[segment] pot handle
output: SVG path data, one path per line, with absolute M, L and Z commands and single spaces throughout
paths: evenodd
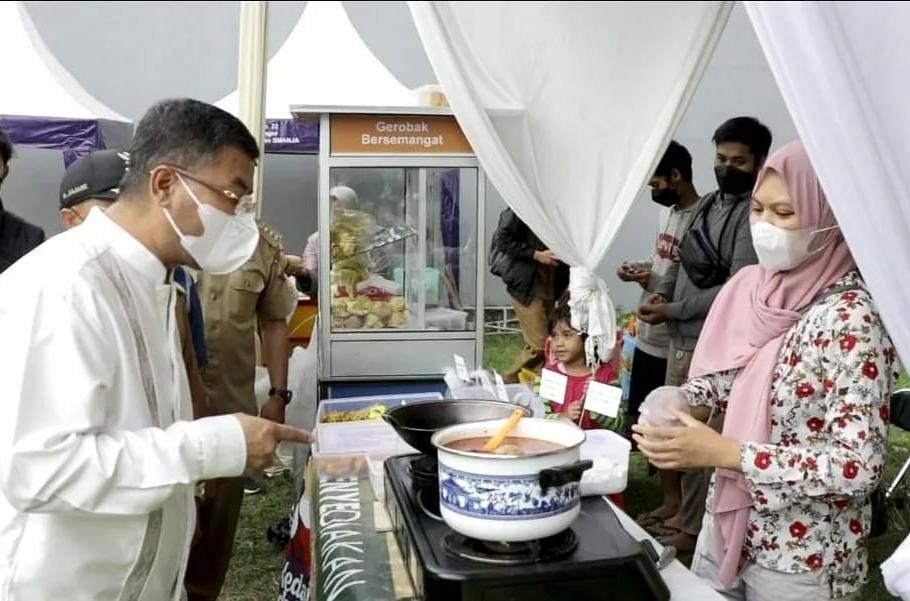
M 591 468 L 594 463 L 590 460 L 583 460 L 570 464 L 541 470 L 538 475 L 538 481 L 541 488 L 544 493 L 550 488 L 580 481 L 583 472 Z

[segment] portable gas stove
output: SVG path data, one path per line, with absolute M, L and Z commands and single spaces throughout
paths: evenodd
M 667 601 L 670 594 L 655 564 L 653 553 L 624 530 L 610 506 L 601 498 L 584 499 L 580 516 L 568 530 L 546 539 L 524 543 L 499 543 L 469 539 L 454 532 L 439 517 L 438 483 L 435 474 L 435 461 L 425 454 L 388 458 L 385 463 L 386 504 L 400 549 L 417 597 L 423 601 L 601 601 L 612 599 L 626 601 Z

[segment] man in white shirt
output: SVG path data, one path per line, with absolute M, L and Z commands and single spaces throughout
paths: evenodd
M 179 600 L 194 520 L 193 485 L 201 480 L 257 474 L 270 464 L 280 440 L 308 442 L 308 433 L 244 414 L 192 420 L 190 395 L 175 325 L 175 289 L 169 272 L 181 263 L 212 272 L 230 271 L 247 260 L 259 240 L 249 201 L 258 146 L 242 123 L 222 110 L 193 100 L 168 100 L 153 106 L 137 127 L 119 200 L 105 213 L 92 209 L 83 225 L 55 237 L 0 275 L 0 586 L 2 601 Z

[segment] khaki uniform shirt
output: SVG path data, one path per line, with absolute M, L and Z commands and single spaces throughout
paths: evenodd
M 280 235 L 260 222 L 260 241 L 250 260 L 236 271 L 225 275 L 196 274 L 197 285 L 205 321 L 208 362 L 203 375 L 208 394 L 209 414 L 220 415 L 241 412 L 256 416 L 258 409 L 254 391 L 256 362 L 257 328 L 258 320 L 284 320 L 291 312 L 285 272 L 286 267 Z

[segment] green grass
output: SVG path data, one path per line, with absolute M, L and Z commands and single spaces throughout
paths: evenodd
M 487 334 L 484 340 L 484 365 L 487 369 L 496 371 L 501 374 L 507 371 L 516 355 L 523 345 L 523 340 L 521 334 L 503 333 Z
M 284 554 L 266 540 L 266 530 L 271 523 L 288 515 L 292 499 L 293 485 L 291 477 L 287 474 L 264 480 L 265 491 L 257 495 L 248 495 L 244 497 L 230 568 L 219 601 L 272 601 L 277 598 L 279 590 L 279 579 L 284 563 Z

